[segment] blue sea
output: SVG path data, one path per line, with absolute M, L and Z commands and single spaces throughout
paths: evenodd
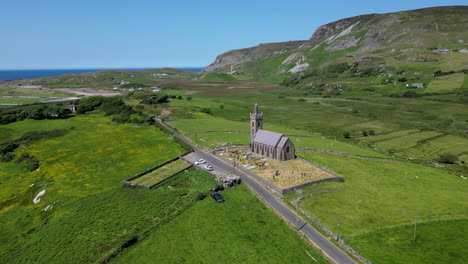
M 42 69 L 40 70 L 0 70 L 0 81 L 23 79 L 35 78 L 44 77 L 54 76 L 66 74 L 71 74 L 87 72 L 95 72 L 104 70 L 106 69 Z M 199 72 L 204 68 L 176 68 L 181 69 L 195 71 Z M 123 70 L 142 70 L 146 68 L 129 68 L 127 69 L 120 69 Z

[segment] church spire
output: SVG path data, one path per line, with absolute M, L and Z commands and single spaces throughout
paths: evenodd
M 259 114 L 258 104 L 255 104 L 254 108 L 254 112 L 252 113 L 256 114 Z

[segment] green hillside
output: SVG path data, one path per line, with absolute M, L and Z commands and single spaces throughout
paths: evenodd
M 465 29 L 468 25 L 468 6 L 449 6 L 429 8 L 385 14 L 371 14 L 343 19 L 319 27 L 308 41 L 302 41 L 265 44 L 247 49 L 235 50 L 219 55 L 215 62 L 205 68 L 206 72 L 236 72 L 254 79 L 266 79 L 276 76 L 275 80 L 279 82 L 291 74 L 296 75 L 287 80 L 286 84 L 304 87 L 318 85 L 309 78 L 312 72 L 324 70 L 332 75 L 321 75 L 319 79 L 323 82 L 329 83 L 334 81 L 335 77 L 339 77 L 341 84 L 357 81 L 352 77 L 373 77 L 370 79 L 392 84 L 400 79 L 413 82 L 427 82 L 426 78 L 431 78 L 435 71 L 460 71 L 467 68 L 468 54 L 466 50 L 468 42 L 468 33 Z M 344 68 L 338 63 L 346 63 L 349 68 Z M 345 76 L 340 73 L 353 73 Z M 245 58 L 247 52 L 250 59 Z M 366 78 L 360 82 L 367 82 Z

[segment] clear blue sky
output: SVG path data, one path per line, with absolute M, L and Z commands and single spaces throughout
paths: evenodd
M 200 66 L 205 66 L 212 62 L 218 54 L 234 49 L 242 48 L 256 45 L 260 43 L 308 39 L 318 26 L 346 17 L 371 13 L 384 13 L 435 6 L 450 5 L 467 5 L 466 0 L 400 0 L 386 1 L 364 0 L 343 1 L 331 0 L 317 1 L 311 0 L 263 1 L 248 0 L 222 1 L 135 0 L 131 1 L 107 0 L 3 0 L 0 6 L 0 69 L 49 69 L 72 68 L 138 68 Z

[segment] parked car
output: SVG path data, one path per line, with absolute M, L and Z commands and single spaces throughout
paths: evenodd
M 200 165 L 205 163 L 207 162 L 203 159 L 199 159 L 198 161 L 195 161 L 195 165 Z
M 204 166 L 204 168 L 208 171 L 212 171 L 213 169 L 213 167 L 207 164 L 207 165 Z
M 219 203 L 223 202 L 225 201 L 221 194 L 217 192 L 212 192 L 210 195 L 211 197 Z
M 224 190 L 224 187 L 221 185 L 220 185 L 213 187 L 212 190 L 213 191 L 215 192 Z

